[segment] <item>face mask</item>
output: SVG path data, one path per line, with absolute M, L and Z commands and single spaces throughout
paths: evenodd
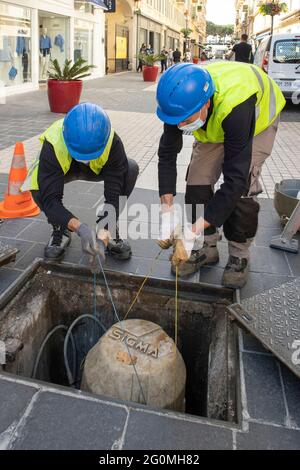
M 199 118 L 193 122 L 189 124 L 182 126 L 178 127 L 180 130 L 193 132 L 204 126 L 205 122 Z
M 82 160 L 77 160 L 76 158 L 76 161 L 82 163 L 86 165 L 89 165 L 90 161 Z

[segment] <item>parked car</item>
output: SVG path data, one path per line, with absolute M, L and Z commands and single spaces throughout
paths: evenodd
M 260 67 L 276 81 L 287 100 L 293 97 L 300 98 L 300 34 L 294 33 L 296 34 L 276 34 L 267 37 L 262 40 L 256 50 L 254 58 L 254 64 Z
M 218 49 L 215 51 L 214 58 L 217 59 L 224 59 L 225 54 L 223 49 Z

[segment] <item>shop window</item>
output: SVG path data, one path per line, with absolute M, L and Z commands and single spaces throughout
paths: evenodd
M 47 13 L 40 12 L 39 17 L 39 41 L 40 63 L 40 80 L 44 80 L 47 79 L 47 74 L 50 64 L 50 59 L 57 59 L 61 67 L 62 67 L 66 59 L 69 58 L 69 43 L 68 39 L 69 35 L 69 21 L 68 17 L 51 15 Z
M 74 42 L 74 58 L 75 62 L 78 58 L 82 58 L 92 65 L 93 60 L 93 24 L 82 20 L 75 19 Z
M 10 86 L 23 84 L 32 80 L 31 73 L 31 66 L 32 62 L 31 51 L 31 9 L 20 7 L 0 2 L 0 86 Z

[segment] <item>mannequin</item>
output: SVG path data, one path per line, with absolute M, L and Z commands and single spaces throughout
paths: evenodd
M 42 80 L 46 80 L 47 76 L 47 72 L 49 64 L 50 56 L 50 51 L 52 47 L 51 38 L 47 35 L 48 31 L 46 27 L 45 28 L 44 26 L 42 35 L 40 37 L 40 52 L 41 62 L 40 73 L 40 77 Z
M 11 44 L 9 37 L 4 36 L 2 40 L 2 42 L 0 52 L 0 80 L 2 80 L 6 85 L 9 84 L 9 72 L 11 68 L 13 65 L 14 60 L 13 59 L 13 55 L 12 51 Z

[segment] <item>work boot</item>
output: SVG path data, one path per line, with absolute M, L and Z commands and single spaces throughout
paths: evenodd
M 185 277 L 191 275 L 195 273 L 203 266 L 210 265 L 218 263 L 219 259 L 219 254 L 216 243 L 214 244 L 209 244 L 204 241 L 203 247 L 197 250 L 193 250 L 190 257 L 187 262 L 178 265 L 178 277 Z M 176 274 L 176 267 L 172 262 L 171 267 L 172 274 Z
M 121 238 L 117 237 L 116 239 L 110 240 L 108 244 L 107 249 L 108 254 L 112 256 L 118 260 L 127 260 L 131 257 L 132 253 L 131 248 L 128 242 L 121 239 Z
M 222 285 L 229 288 L 237 289 L 242 288 L 246 284 L 248 276 L 249 268 L 249 260 L 246 258 L 240 258 L 230 255 L 226 266 L 223 275 L 222 281 Z
M 44 258 L 50 260 L 60 260 L 64 257 L 65 250 L 71 241 L 71 232 L 67 229 L 63 230 L 58 226 L 53 226 L 53 231 L 49 241 L 47 245 L 44 250 Z

